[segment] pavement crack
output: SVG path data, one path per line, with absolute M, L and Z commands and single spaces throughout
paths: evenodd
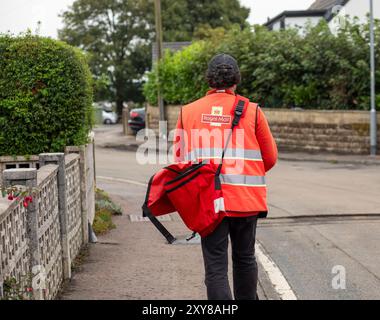
M 120 245 L 120 243 L 112 242 L 99 242 L 98 240 L 97 244 L 107 245 L 116 246 Z
M 313 227 L 311 228 L 315 231 L 323 238 L 327 241 L 331 243 L 334 247 L 336 249 L 344 254 L 354 261 L 358 264 L 365 270 L 379 281 L 380 281 L 380 277 L 369 269 L 369 268 L 362 263 L 349 253 L 345 250 L 340 247 L 332 240 L 319 231 L 317 228 Z
M 292 214 L 291 212 L 285 209 L 278 206 L 274 205 L 270 203 L 268 203 L 269 208 L 270 207 L 273 207 L 274 208 L 282 211 L 290 215 Z

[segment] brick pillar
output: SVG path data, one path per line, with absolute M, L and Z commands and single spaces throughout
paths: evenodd
M 64 153 L 46 153 L 39 155 L 39 163 L 40 167 L 45 165 L 52 164 L 58 165 L 58 196 L 59 216 L 61 239 L 62 250 L 63 266 L 63 274 L 65 280 L 71 278 L 71 262 L 69 242 L 69 236 L 68 219 L 67 206 L 66 183 L 66 174 L 65 157 Z
M 33 200 L 28 206 L 26 210 L 27 212 L 27 232 L 29 253 L 30 269 L 32 271 L 34 267 L 37 267 L 41 265 L 41 260 L 39 243 L 38 234 L 38 210 L 37 199 L 33 199 Z M 7 187 L 20 185 L 28 187 L 37 188 L 37 170 L 34 168 L 27 168 L 25 169 L 9 169 L 3 171 L 3 177 L 4 185 Z M 42 290 L 34 289 L 34 298 L 38 300 L 42 300 L 44 295 Z

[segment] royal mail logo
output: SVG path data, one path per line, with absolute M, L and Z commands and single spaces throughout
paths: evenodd
M 227 115 L 223 115 L 223 107 L 218 106 L 214 106 L 213 105 L 211 114 L 202 114 L 202 119 L 200 120 L 204 123 L 208 123 L 212 126 L 219 126 L 229 124 L 231 123 L 231 116 Z

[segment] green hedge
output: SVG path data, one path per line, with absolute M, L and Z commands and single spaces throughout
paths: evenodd
M 89 131 L 92 125 L 92 77 L 84 54 L 79 50 L 59 41 L 27 34 L 19 37 L 13 37 L 0 34 L 0 155 L 24 155 L 37 154 L 43 152 L 58 152 L 63 151 L 66 145 L 79 145 L 87 142 Z
M 204 79 L 207 66 L 207 62 L 211 56 L 207 50 L 206 43 L 202 42 L 197 42 L 181 51 L 175 54 L 173 54 L 167 51 L 161 63 L 154 67 L 154 71 L 149 74 L 147 82 L 144 87 L 144 92 L 149 103 L 157 105 L 157 87 L 161 82 L 161 89 L 166 102 L 175 104 L 179 103 L 183 104 L 201 97 L 207 89 L 207 85 Z M 158 67 L 160 75 L 160 82 L 157 81 L 157 71 Z
M 161 86 L 165 102 L 169 104 L 184 104 L 203 96 L 208 87 L 204 77 L 208 61 L 214 54 L 222 52 L 231 54 L 237 59 L 241 68 L 242 82 L 237 91 L 268 107 L 299 107 L 313 109 L 368 109 L 370 88 L 369 75 L 369 39 L 368 25 L 361 25 L 349 21 L 335 35 L 331 32 L 326 22 L 321 22 L 317 27 L 307 27 L 303 34 L 295 29 L 273 32 L 259 26 L 241 31 L 238 27 L 233 29 L 222 37 L 212 37 L 206 41 L 195 42 L 183 51 L 168 55 L 150 72 L 144 91 L 149 104 L 156 105 L 157 85 Z M 377 88 L 380 89 L 380 33 L 376 33 Z M 160 70 L 160 81 L 157 81 L 157 70 Z M 379 30 L 380 25 L 377 21 L 375 30 Z

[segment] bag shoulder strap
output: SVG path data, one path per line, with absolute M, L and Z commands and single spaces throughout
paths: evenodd
M 239 125 L 242 115 L 244 114 L 245 108 L 247 108 L 249 103 L 249 99 L 246 98 L 239 95 L 236 95 L 235 101 L 234 104 L 234 117 L 231 125 L 231 129 L 226 141 L 225 146 L 222 153 L 221 162 L 217 170 L 216 175 L 219 176 L 222 168 L 223 162 L 228 145 L 231 139 L 234 128 Z
M 171 244 L 176 241 L 176 239 L 162 224 L 152 213 L 148 207 L 148 203 L 151 187 L 154 177 L 155 176 L 152 176 L 149 181 L 145 199 L 145 201 L 142 207 L 143 217 L 148 217 L 149 219 L 162 235 L 165 237 L 169 244 Z
M 248 106 L 249 102 L 249 101 L 247 98 L 237 95 L 235 100 L 234 107 L 234 118 L 232 122 L 231 129 L 232 130 L 238 125 L 246 107 Z
M 232 136 L 233 131 L 236 126 L 238 126 L 246 108 L 248 107 L 249 101 L 248 99 L 239 95 L 236 95 L 236 98 L 234 104 L 234 117 L 231 126 L 231 130 L 227 139 L 225 145 L 222 156 L 222 161 L 223 161 L 228 145 Z

